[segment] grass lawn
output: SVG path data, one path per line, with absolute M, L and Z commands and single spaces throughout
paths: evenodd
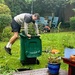
M 22 66 L 20 62 L 20 42 L 18 39 L 12 47 L 12 56 L 9 55 L 5 52 L 4 47 L 7 43 L 8 42 L 0 42 L 0 75 L 1 73 L 6 75 L 7 72 L 11 72 L 19 68 L 29 68 L 29 67 L 33 69 L 44 68 L 47 66 L 49 53 L 41 53 L 43 54 L 39 57 L 38 58 L 40 62 L 40 64 L 38 65 L 28 65 Z M 67 45 L 74 46 L 75 48 L 75 32 L 64 32 L 60 33 L 51 33 L 43 34 L 41 35 L 42 43 L 42 50 L 47 50 L 56 49 L 60 50 L 60 54 L 59 55 L 63 57 L 64 55 L 64 45 L 65 45 L 69 46 Z M 62 60 L 61 63 L 61 68 L 65 70 L 69 69 L 68 68 L 68 67 L 65 63 L 64 64 Z

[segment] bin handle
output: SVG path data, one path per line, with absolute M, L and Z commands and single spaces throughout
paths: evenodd
M 26 37 L 30 38 L 30 37 L 27 36 L 21 33 L 20 35 L 24 37 Z M 37 37 L 41 37 L 39 36 L 31 35 L 31 38 L 32 38 Z

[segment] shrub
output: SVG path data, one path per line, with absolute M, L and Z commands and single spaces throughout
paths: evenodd
M 0 15 L 0 32 L 2 32 L 3 28 L 8 25 L 10 24 L 12 17 L 11 19 L 11 15 L 1 14 Z
M 70 23 L 68 22 L 66 22 L 62 24 L 61 27 L 62 28 L 69 28 L 70 27 Z
M 3 29 L 6 25 L 10 25 L 8 24 L 10 23 L 12 18 L 11 19 L 10 10 L 7 5 L 5 5 L 0 3 L 0 31 L 1 33 Z
M 31 24 L 28 26 L 28 33 L 32 35 L 35 35 L 36 34 L 35 29 L 34 25 L 35 26 L 33 23 L 29 23 Z
M 0 3 L 0 14 L 10 14 L 10 10 L 8 6 Z
M 1 35 L 4 28 L 8 25 L 10 24 L 8 23 L 10 23 L 12 18 L 10 14 L 10 10 L 7 5 L 1 4 L 0 2 L 0 39 L 2 39 L 2 36 Z
M 4 5 L 5 1 L 4 0 L 0 0 L 0 3 L 3 3 Z
M 2 41 L 8 41 L 11 37 L 13 34 L 11 31 L 11 27 L 8 26 L 4 28 L 2 34 Z
M 70 28 L 71 30 L 75 30 L 75 17 L 71 17 L 70 20 Z
M 2 33 L 0 33 L 0 42 L 2 39 Z

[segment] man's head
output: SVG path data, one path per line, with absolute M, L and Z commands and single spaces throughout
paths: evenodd
M 32 15 L 32 19 L 35 20 L 39 19 L 40 17 L 41 16 L 37 13 L 36 13 Z

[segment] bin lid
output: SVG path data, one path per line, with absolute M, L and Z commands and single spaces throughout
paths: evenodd
M 30 38 L 27 36 L 26 36 L 24 32 L 21 32 L 20 35 L 20 37 Z M 31 38 L 35 38 L 35 37 L 39 38 L 40 36 L 35 35 L 31 35 Z

